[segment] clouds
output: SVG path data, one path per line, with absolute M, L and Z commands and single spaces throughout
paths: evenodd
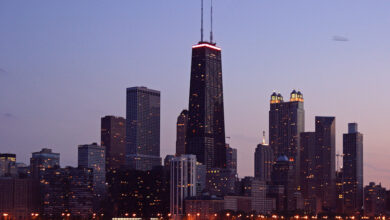
M 3 113 L 3 117 L 8 118 L 15 118 L 15 115 L 11 113 L 7 112 L 8 113 Z
M 333 36 L 332 40 L 334 41 L 343 42 L 347 42 L 350 40 L 348 38 L 341 36 L 336 35 L 334 36 Z

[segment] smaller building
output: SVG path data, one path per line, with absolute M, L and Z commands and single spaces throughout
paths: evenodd
M 5 176 L 15 176 L 17 175 L 16 160 L 16 156 L 15 154 L 3 153 L 5 154 L 0 154 L 0 177 Z
M 44 148 L 41 151 L 32 153 L 32 156 L 30 160 L 30 167 L 33 178 L 38 179 L 42 178 L 43 174 L 46 169 L 52 168 L 60 165 L 60 154 L 58 153 L 54 153 L 53 154 L 52 149 Z
M 213 196 L 206 196 L 202 197 L 197 197 L 189 198 L 185 200 L 186 215 L 189 217 L 193 216 L 197 219 L 202 220 L 216 219 L 217 216 L 220 211 L 224 210 L 225 204 L 223 199 Z
M 372 217 L 380 216 L 386 214 L 386 201 L 387 197 L 386 192 L 386 188 L 382 187 L 381 184 L 377 185 L 373 182 L 370 182 L 364 189 L 364 209 L 365 215 Z
M 219 196 L 232 195 L 236 193 L 236 183 L 238 180 L 236 172 L 234 170 L 223 168 L 213 168 L 209 170 L 207 170 L 206 181 L 206 187 L 212 196 L 213 195 Z
M 252 211 L 252 198 L 247 196 L 224 196 L 224 209 L 227 210 L 231 210 L 237 212 L 237 211 L 241 211 L 247 213 L 248 213 Z
M 197 175 L 196 174 L 196 155 L 180 155 L 182 156 L 175 157 L 170 160 L 170 212 L 173 216 L 174 219 L 181 219 L 185 214 L 184 200 L 189 197 L 196 196 L 197 191 L 196 190 Z
M 105 156 L 105 151 L 104 147 L 97 145 L 97 143 L 91 143 L 93 144 L 81 145 L 78 146 L 78 166 L 85 168 L 91 168 L 93 171 L 93 188 L 95 196 L 99 198 L 103 197 L 106 191 L 106 172 L 105 167 L 106 163 Z

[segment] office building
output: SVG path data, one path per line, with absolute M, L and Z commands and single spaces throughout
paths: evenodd
M 374 217 L 381 216 L 386 214 L 386 188 L 382 187 L 381 184 L 377 185 L 373 182 L 370 182 L 369 185 L 365 186 L 364 189 L 364 214 L 367 216 Z
M 157 219 L 159 214 L 165 216 L 170 212 L 170 179 L 169 170 L 164 169 L 162 166 L 158 166 L 149 171 L 133 170 L 127 170 L 123 169 L 111 171 L 107 173 L 108 195 L 104 212 L 106 218 L 113 217 L 124 216 L 125 213 L 131 214 L 135 214 L 137 218 L 148 219 L 152 217 Z
M 78 166 L 85 168 L 91 168 L 93 171 L 93 184 L 94 194 L 98 197 L 103 197 L 106 191 L 105 177 L 106 173 L 105 166 L 106 161 L 105 156 L 105 151 L 104 147 L 97 145 L 97 143 L 91 143 L 93 144 L 81 145 L 78 146 Z
M 39 198 L 38 181 L 31 179 L 25 179 L 10 177 L 0 177 L 0 213 L 6 213 L 9 215 L 9 219 L 31 219 L 31 213 L 34 213 L 34 215 L 39 212 Z
M 293 161 L 290 161 L 287 156 L 282 155 L 278 157 L 273 167 L 273 170 L 271 175 L 273 192 L 278 188 L 283 189 L 283 197 L 279 199 L 275 197 L 276 193 L 272 192 L 273 196 L 277 202 L 276 206 L 278 207 L 277 211 L 292 211 L 296 210 L 296 205 L 294 202 L 294 193 L 296 192 L 295 187 L 294 181 L 295 173 L 293 165 Z
M 67 167 L 65 168 L 49 168 L 45 170 L 43 177 L 44 184 L 42 185 L 43 203 L 43 218 L 58 219 L 62 218 L 65 216 L 72 216 L 72 218 L 88 219 L 92 218 L 93 210 L 94 193 L 93 192 L 93 170 L 88 168 L 80 168 Z
M 149 89 L 145 87 L 133 87 L 127 89 L 126 114 L 126 156 L 127 165 L 129 168 L 143 171 L 150 170 L 155 166 L 161 166 L 160 147 L 160 92 L 155 90 Z
M 344 200 L 345 212 L 353 214 L 354 213 L 361 212 L 363 205 L 363 135 L 358 131 L 358 127 L 357 123 L 348 123 L 348 133 L 343 134 L 343 176 L 345 184 L 344 185 Z
M 122 117 L 110 116 L 106 116 L 101 118 L 101 146 L 105 148 L 106 156 L 106 170 L 118 169 L 121 167 L 125 166 L 126 145 L 125 138 L 126 137 L 125 128 L 126 120 Z
M 174 219 L 181 219 L 185 214 L 185 209 L 184 202 L 186 198 L 192 197 L 196 196 L 197 192 L 196 188 L 197 184 L 197 176 L 196 172 L 197 170 L 196 163 L 197 163 L 195 155 L 182 155 L 172 158 L 170 161 L 170 182 L 171 180 L 170 189 L 170 212 Z
M 185 149 L 186 142 L 186 138 L 188 123 L 188 110 L 183 109 L 177 119 L 177 125 L 176 144 L 176 156 L 180 156 L 181 155 L 186 154 Z
M 335 130 L 335 117 L 323 117 L 315 116 L 315 140 L 316 150 L 315 154 L 316 163 L 315 176 L 314 180 L 316 183 L 316 196 L 320 199 L 323 210 L 332 210 L 335 208 L 336 188 L 336 169 L 335 167 L 336 163 Z
M 15 154 L 3 153 L 5 154 L 0 154 L 0 177 L 5 176 L 15 176 L 17 175 L 16 160 L 16 156 Z
M 267 144 L 265 142 L 265 132 L 263 132 L 263 138 L 262 143 L 258 144 L 255 151 L 254 160 L 255 161 L 254 166 L 254 174 L 255 178 L 261 181 L 271 182 L 271 177 L 272 167 L 274 159 L 274 156 L 272 148 Z
M 192 46 L 192 53 L 191 70 L 190 85 L 188 122 L 186 146 L 186 154 L 196 155 L 197 161 L 207 166 L 207 170 L 214 168 L 226 168 L 226 153 L 225 132 L 224 113 L 223 90 L 222 74 L 221 49 L 211 42 L 205 42 L 201 41 L 196 45 Z
M 30 159 L 30 167 L 33 178 L 38 179 L 42 178 L 43 172 L 47 169 L 55 167 L 60 165 L 60 154 L 58 153 L 54 153 L 53 154 L 52 149 L 44 148 L 41 151 L 32 153 L 32 157 Z

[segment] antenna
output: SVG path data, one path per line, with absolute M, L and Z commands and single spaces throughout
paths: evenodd
M 211 23 L 210 38 L 210 43 L 213 43 L 213 0 L 211 0 L 211 13 L 210 11 L 211 15 L 210 17 L 211 19 Z
M 203 42 L 203 0 L 201 0 L 201 42 Z

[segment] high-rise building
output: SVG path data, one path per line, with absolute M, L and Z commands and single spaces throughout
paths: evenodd
M 189 100 L 188 127 L 186 141 L 186 154 L 191 154 L 196 155 L 198 161 L 206 166 L 208 171 L 212 168 L 226 168 L 226 151 L 225 136 L 224 113 L 223 90 L 222 73 L 221 52 L 221 48 L 217 47 L 215 43 L 202 41 L 192 47 L 191 76 Z
M 46 169 L 55 167 L 60 165 L 60 154 L 58 153 L 54 153 L 53 154 L 52 149 L 44 148 L 41 151 L 32 153 L 32 157 L 30 159 L 30 167 L 33 178 L 34 178 L 38 179 L 42 177 L 43 173 Z
M 302 132 L 300 136 L 301 152 L 301 159 L 300 163 L 301 163 L 300 185 L 302 194 L 304 201 L 305 210 L 309 212 L 317 212 L 316 207 L 317 207 L 316 203 L 317 199 L 316 194 L 316 179 L 315 172 L 318 158 L 316 158 L 315 132 Z
M 265 132 L 263 132 L 263 138 L 262 143 L 258 144 L 256 148 L 254 158 L 255 164 L 254 171 L 255 171 L 254 175 L 256 179 L 262 181 L 271 182 L 272 164 L 273 166 L 274 157 L 272 148 L 267 144 L 265 142 Z
M 348 123 L 348 133 L 343 135 L 343 164 L 344 192 L 344 207 L 346 213 L 355 213 L 361 211 L 363 204 L 363 134 L 359 133 L 357 127 L 357 123 Z
M 118 169 L 121 167 L 125 166 L 126 145 L 125 138 L 126 137 L 125 128 L 126 120 L 122 117 L 110 116 L 106 116 L 101 118 L 101 146 L 105 148 L 106 154 L 106 170 Z
M 176 145 L 176 156 L 179 156 L 183 154 L 186 154 L 185 149 L 186 138 L 188 123 L 188 110 L 186 110 L 184 109 L 180 114 L 177 119 L 177 126 Z
M 93 186 L 94 192 L 97 197 L 103 197 L 106 191 L 105 177 L 106 173 L 105 168 L 105 151 L 104 147 L 97 145 L 97 143 L 91 143 L 93 144 L 81 145 L 78 146 L 78 166 L 85 168 L 91 168 L 93 171 Z
M 335 117 L 323 117 L 315 116 L 315 140 L 316 150 L 315 154 L 316 164 L 315 174 L 316 190 L 316 196 L 320 199 L 323 209 L 327 210 L 331 210 L 335 208 L 336 188 L 336 171 L 335 167 L 336 163 L 335 140 Z
M 170 189 L 170 212 L 173 216 L 173 219 L 181 219 L 185 214 L 184 203 L 185 199 L 191 197 L 196 196 L 197 192 L 196 187 L 197 180 L 196 155 L 182 155 L 181 156 L 175 157 L 170 160 L 170 182 L 171 180 Z
M 298 188 L 300 177 L 300 152 L 299 148 L 300 144 L 300 133 L 304 132 L 305 128 L 304 109 L 304 100 L 301 92 L 293 90 L 290 95 L 290 102 L 284 102 L 282 95 L 274 93 L 271 95 L 269 117 L 269 141 L 274 153 L 274 161 L 281 155 L 287 156 L 288 160 L 292 163 L 295 174 L 294 180 L 295 188 Z
M 149 89 L 145 87 L 133 87 L 127 89 L 126 114 L 126 150 L 127 164 L 130 168 L 143 171 L 150 170 L 155 166 L 161 166 L 160 147 L 160 92 L 155 90 Z
M 381 184 L 377 185 L 373 182 L 370 182 L 369 185 L 365 186 L 364 189 L 364 214 L 371 217 L 381 216 L 386 214 L 386 188 L 382 187 Z
M 16 156 L 15 154 L 3 153 L 5 154 L 0 154 L 0 177 L 5 176 L 15 176 L 17 175 L 16 160 Z

